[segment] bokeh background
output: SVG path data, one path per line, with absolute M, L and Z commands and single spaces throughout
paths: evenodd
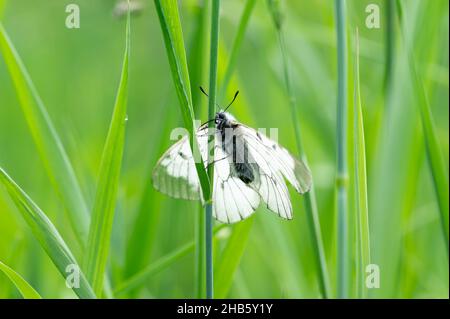
M 381 287 L 370 292 L 373 298 L 449 298 L 448 254 L 442 234 L 438 207 L 426 156 L 416 93 L 411 84 L 411 77 L 396 15 L 392 29 L 387 28 L 388 1 L 349 0 L 347 4 L 347 27 L 351 38 L 357 26 L 360 34 L 360 80 L 366 142 L 370 231 L 372 262 L 381 266 Z M 98 169 L 118 86 L 124 47 L 125 19 L 113 15 L 116 0 L 13 0 L 0 0 L 1 21 L 23 61 L 44 103 L 68 154 L 89 206 L 94 200 Z M 128 117 L 125 149 L 107 273 L 114 288 L 130 276 L 194 239 L 199 208 L 197 203 L 172 199 L 156 192 L 150 184 L 151 170 L 164 150 L 172 144 L 169 138 L 171 129 L 183 125 L 158 19 L 153 1 L 140 1 L 144 7 L 132 19 Z M 336 287 L 336 92 L 337 88 L 336 33 L 333 1 L 292 1 L 281 2 L 289 67 L 300 115 L 304 146 L 314 177 L 320 222 L 333 295 Z M 233 251 L 239 258 L 227 296 L 234 298 L 320 298 L 313 249 L 302 198 L 291 191 L 295 219 L 286 222 L 260 206 L 248 228 L 248 234 Z M 219 97 L 219 104 L 226 104 L 238 88 L 241 94 L 230 110 L 240 121 L 254 127 L 279 128 L 279 142 L 296 154 L 296 147 L 277 36 L 266 2 L 257 0 L 237 57 L 235 73 L 226 93 Z M 79 259 L 83 253 L 78 247 L 63 207 L 49 179 L 25 120 L 4 60 L 0 57 L 0 164 L 46 213 Z M 447 170 L 449 156 L 448 1 L 402 0 L 417 64 L 430 104 Z M 67 298 L 75 296 L 32 234 L 6 192 L 0 189 L 0 260 L 22 275 L 44 298 Z M 202 13 L 204 0 L 182 0 L 179 4 L 197 119 L 206 120 L 207 101 L 196 88 L 208 85 L 208 31 Z M 164 298 L 195 297 L 195 254 L 191 252 L 150 276 L 136 289 L 116 297 Z M 219 84 L 223 74 L 245 1 L 225 0 L 221 2 L 219 60 Z M 228 241 L 236 226 L 226 226 L 216 237 L 214 251 L 215 263 L 219 264 Z M 79 4 L 81 11 L 81 29 L 67 29 L 65 6 L 70 3 Z M 381 18 L 379 29 L 367 29 L 365 7 L 371 3 L 379 5 Z M 4 275 L 0 272 L 0 298 L 21 297 Z M 355 296 L 354 280 L 350 280 L 350 296 Z

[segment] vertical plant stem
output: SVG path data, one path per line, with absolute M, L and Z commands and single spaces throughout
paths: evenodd
M 312 186 L 310 191 L 305 194 L 305 208 L 307 215 L 308 225 L 310 230 L 311 240 L 314 247 L 313 251 L 315 256 L 319 275 L 319 285 L 321 293 L 324 298 L 329 298 L 329 279 L 320 226 L 315 195 L 314 185 Z M 294 128 L 297 147 L 300 159 L 307 164 L 307 158 L 302 144 L 301 131 L 295 96 L 292 87 L 288 70 L 287 58 L 284 39 L 281 29 L 278 33 L 279 42 L 283 59 L 284 74 L 286 86 L 289 95 L 290 105 Z
M 205 230 L 206 223 L 205 212 L 202 206 L 199 204 L 198 211 L 198 216 L 195 235 L 196 237 L 196 252 L 195 250 L 196 258 L 196 281 L 195 291 L 197 299 L 204 298 L 205 294 L 205 282 L 206 278 L 205 259 L 205 248 L 206 228 Z
M 347 138 L 346 134 L 347 104 L 347 44 L 345 24 L 346 19 L 345 14 L 345 0 L 335 0 L 337 40 L 338 87 L 337 98 L 337 176 L 336 180 L 337 194 L 337 218 L 338 222 L 337 237 L 337 272 L 337 294 L 338 298 L 347 298 L 348 274 L 348 246 L 347 185 Z
M 316 261 L 317 272 L 319 275 L 319 288 L 323 298 L 330 298 L 330 291 L 329 278 L 324 250 L 318 214 L 314 186 L 313 184 L 310 191 L 304 195 L 305 201 L 305 209 L 307 216 L 309 231 L 311 237 L 311 241 L 313 245 L 313 251 Z M 276 3 L 272 1 L 269 1 L 269 7 L 276 27 L 283 64 L 283 70 L 286 89 L 289 96 L 290 106 L 292 117 L 297 148 L 301 160 L 307 164 L 307 158 L 302 144 L 301 131 L 295 96 L 292 85 L 289 73 L 288 60 L 284 38 L 284 35 L 282 31 L 279 10 Z
M 208 116 L 209 119 L 214 118 L 215 114 L 217 71 L 218 52 L 219 28 L 219 16 L 220 0 L 213 0 L 212 4 L 211 19 L 210 65 L 209 84 L 209 93 Z M 212 203 L 210 197 L 206 204 L 205 232 L 206 262 L 206 296 L 209 300 L 213 298 L 213 267 L 212 244 L 213 217 L 212 214 Z M 214 165 L 208 165 L 208 173 L 210 185 L 213 185 Z M 214 158 L 214 147 L 211 147 L 212 152 L 208 152 L 208 163 L 212 162 Z M 214 144 L 214 134 L 209 136 L 209 145 Z M 210 121 L 209 125 L 210 133 L 214 128 L 214 122 Z

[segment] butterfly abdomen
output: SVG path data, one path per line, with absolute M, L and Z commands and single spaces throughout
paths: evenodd
M 255 178 L 251 167 L 249 163 L 234 163 L 234 167 L 237 175 L 245 184 L 248 184 L 254 181 Z

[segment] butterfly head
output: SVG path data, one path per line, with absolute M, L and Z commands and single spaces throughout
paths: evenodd
M 236 123 L 236 118 L 235 120 L 234 116 L 229 113 L 222 110 L 220 110 L 220 111 L 216 113 L 215 120 L 215 122 L 217 129 L 221 130 L 224 128 L 229 128 L 233 127 Z

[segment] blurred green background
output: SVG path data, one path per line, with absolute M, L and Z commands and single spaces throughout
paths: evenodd
M 360 35 L 360 80 L 366 142 L 370 231 L 372 263 L 380 265 L 381 287 L 370 292 L 374 298 L 449 298 L 448 253 L 442 236 L 438 206 L 427 161 L 416 97 L 396 16 L 392 30 L 387 30 L 387 1 L 347 1 L 349 36 L 358 27 Z M 116 1 L 0 0 L 1 21 L 30 74 L 67 151 L 89 206 L 93 204 L 98 170 L 119 80 L 124 47 L 125 19 L 113 16 Z M 141 1 L 143 8 L 132 19 L 128 117 L 124 158 L 110 250 L 108 273 L 113 288 L 146 266 L 194 239 L 198 210 L 198 203 L 172 199 L 156 192 L 150 184 L 151 170 L 165 149 L 171 145 L 170 130 L 183 124 L 153 1 Z M 304 145 L 315 183 L 319 216 L 333 295 L 336 287 L 336 224 L 335 194 L 336 158 L 336 43 L 333 1 L 291 1 L 281 2 L 290 70 L 300 113 Z M 242 255 L 227 296 L 233 298 L 316 298 L 320 296 L 311 240 L 301 197 L 291 191 L 295 220 L 285 222 L 261 206 L 254 216 L 248 239 L 241 242 Z M 237 88 L 242 93 L 230 110 L 242 122 L 254 127 L 279 128 L 279 142 L 295 154 L 295 141 L 276 31 L 265 1 L 257 0 L 236 60 L 236 69 L 227 93 L 219 97 L 218 104 L 225 105 Z M 4 60 L 0 57 L 0 165 L 21 186 L 49 217 L 77 256 L 82 256 L 60 200 L 52 187 L 26 123 Z M 448 172 L 449 146 L 448 1 L 408 0 L 403 3 L 408 25 L 407 36 L 412 37 L 418 71 L 424 82 Z M 0 260 L 20 274 L 45 298 L 66 298 L 75 296 L 34 238 L 6 192 L 0 190 Z M 183 0 L 179 4 L 197 119 L 206 120 L 207 101 L 196 88 L 200 85 L 207 87 L 208 55 L 202 16 L 202 0 Z M 117 297 L 164 298 L 195 297 L 195 255 L 191 252 L 148 278 L 138 288 Z M 223 0 L 221 4 L 219 60 L 219 84 L 224 71 L 245 0 Z M 81 12 L 81 29 L 67 29 L 65 6 L 70 3 L 79 4 Z M 236 225 L 221 230 L 215 242 L 214 254 L 217 265 Z M 380 5 L 380 29 L 367 29 L 365 7 L 371 3 Z M 0 298 L 21 297 L 13 285 L 0 272 Z M 352 274 L 349 295 L 354 296 L 354 278 Z

